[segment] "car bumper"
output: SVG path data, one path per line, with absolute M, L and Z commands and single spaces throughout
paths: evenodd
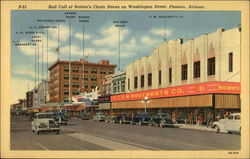
M 61 129 L 57 128 L 38 128 L 35 130 L 40 131 L 59 131 Z

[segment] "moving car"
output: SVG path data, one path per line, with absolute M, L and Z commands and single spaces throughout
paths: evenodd
M 55 112 L 51 114 L 53 115 L 52 116 L 58 124 L 63 125 L 67 125 L 68 121 L 68 120 L 64 115 L 63 113 L 59 112 Z
M 172 120 L 170 115 L 165 113 L 157 113 L 156 116 L 149 121 L 149 126 L 158 126 L 162 128 L 163 127 L 174 127 L 174 124 Z
M 104 114 L 100 113 L 99 113 L 97 114 L 93 117 L 94 122 L 95 121 L 105 121 L 105 117 L 106 118 Z
M 137 113 L 136 115 L 131 122 L 131 124 L 136 124 L 140 125 L 144 124 L 148 124 L 150 119 L 151 119 L 151 116 L 147 113 Z
M 222 131 L 230 133 L 233 132 L 237 132 L 241 133 L 241 114 L 239 113 L 234 113 L 230 115 L 229 115 L 227 119 L 222 119 L 213 123 L 213 127 L 217 133 L 222 132 Z
M 59 130 L 59 125 L 55 120 L 52 113 L 39 113 L 35 114 L 32 123 L 31 121 L 32 128 L 32 132 L 36 132 L 37 135 L 39 135 L 39 133 L 43 131 L 46 132 L 50 132 L 52 131 L 57 133 L 55 134 L 59 134 L 60 128 Z
M 89 116 L 85 113 L 81 113 L 76 117 L 81 119 L 84 120 L 89 120 Z

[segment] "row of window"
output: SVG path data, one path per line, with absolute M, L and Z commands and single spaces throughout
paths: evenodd
M 79 90 L 72 90 L 72 95 L 79 95 Z M 69 95 L 69 90 L 67 89 L 64 90 L 64 95 Z
M 79 68 L 77 67 L 73 67 L 72 70 L 74 72 L 79 72 Z M 101 74 L 106 74 L 106 70 L 104 69 L 100 69 L 99 72 Z M 93 69 L 91 69 L 91 73 L 96 74 L 97 73 L 97 69 L 95 68 Z M 69 72 L 69 67 L 67 66 L 65 66 L 64 69 L 65 72 Z M 88 73 L 88 68 L 84 68 L 84 73 Z M 112 72 L 110 69 L 109 74 L 113 74 L 113 70 Z
M 207 65 L 207 75 L 210 76 L 215 75 L 215 61 L 216 63 L 215 57 L 211 58 L 208 58 Z M 195 63 L 194 61 L 193 73 L 193 77 L 196 78 L 200 78 L 200 61 L 196 61 Z M 189 65 L 185 64 L 181 66 L 181 80 L 183 80 L 183 81 L 188 79 L 188 66 Z M 229 53 L 229 72 L 233 72 L 233 53 Z M 148 73 L 148 86 L 151 86 L 152 84 L 152 73 Z M 134 77 L 134 87 L 135 89 L 138 88 L 138 76 Z M 169 83 L 172 83 L 172 68 L 169 68 Z M 159 70 L 158 74 L 159 76 L 158 81 L 159 85 L 161 85 L 162 79 L 161 70 Z M 145 87 L 144 86 L 144 75 L 141 75 L 141 88 Z M 130 80 L 128 77 L 128 88 L 130 91 Z

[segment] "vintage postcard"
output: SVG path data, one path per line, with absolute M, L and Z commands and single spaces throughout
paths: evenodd
M 1 1 L 1 158 L 249 158 L 249 1 L 67 1 Z

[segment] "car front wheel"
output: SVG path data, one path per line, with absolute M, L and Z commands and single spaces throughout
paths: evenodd
M 215 128 L 215 132 L 218 133 L 220 132 L 220 130 L 218 126 L 216 124 Z

